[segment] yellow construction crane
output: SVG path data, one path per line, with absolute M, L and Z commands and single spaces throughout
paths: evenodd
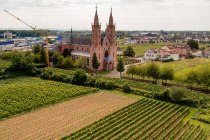
M 13 17 L 17 19 L 17 20 L 21 22 L 32 29 L 33 30 L 39 33 L 40 33 L 41 36 L 45 36 L 46 38 L 46 42 L 45 40 L 46 46 L 46 59 L 47 63 L 46 61 L 48 68 L 50 66 L 49 62 L 49 58 L 48 49 L 49 51 L 48 46 L 48 36 L 46 35 L 43 34 L 45 33 L 41 33 L 43 32 L 37 30 L 35 25 L 35 27 L 34 27 L 28 24 L 24 21 L 21 19 L 17 17 L 13 14 L 6 10 L 4 10 L 4 11 Z

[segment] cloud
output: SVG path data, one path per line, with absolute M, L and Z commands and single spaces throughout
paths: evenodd
M 67 6 L 72 2 L 69 0 L 14 0 L 16 1 L 10 0 L 0 0 L 1 3 L 0 8 L 5 8 L 3 9 L 7 8 L 12 9 L 26 7 L 36 7 L 40 8 L 45 7 L 56 7 Z

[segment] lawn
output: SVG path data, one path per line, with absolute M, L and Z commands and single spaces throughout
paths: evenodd
M 97 89 L 93 88 L 77 86 L 69 84 L 57 82 L 45 80 L 41 80 L 40 78 L 28 77 L 20 77 L 14 79 L 0 80 L 0 103 L 1 101 L 0 108 L 0 119 L 8 117 L 25 112 L 32 110 L 36 108 L 51 104 L 52 104 L 78 96 L 84 95 L 93 92 L 97 91 Z

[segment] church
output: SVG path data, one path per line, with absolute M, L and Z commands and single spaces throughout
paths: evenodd
M 63 52 L 65 48 L 66 49 L 71 50 L 71 55 L 74 60 L 81 58 L 86 62 L 86 67 L 92 69 L 92 58 L 94 53 L 96 54 L 98 61 L 100 64 L 98 70 L 113 70 L 117 65 L 117 47 L 116 38 L 115 25 L 113 21 L 112 8 L 110 15 L 108 24 L 105 30 L 105 35 L 106 36 L 102 37 L 101 26 L 101 24 L 99 24 L 99 20 L 98 16 L 97 7 L 96 8 L 94 20 L 92 24 L 92 36 L 90 37 L 74 37 L 71 29 L 71 32 L 69 36 L 64 36 L 62 39 L 61 43 L 60 52 Z

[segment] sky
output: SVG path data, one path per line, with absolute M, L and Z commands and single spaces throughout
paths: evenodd
M 91 30 L 91 26 L 94 17 L 96 4 L 98 5 L 98 13 L 100 22 L 102 26 L 102 30 L 105 30 L 106 25 L 108 22 L 111 6 L 113 10 L 114 21 L 116 24 L 116 30 L 121 30 L 180 30 L 186 31 L 191 30 L 210 31 L 210 0 L 0 0 L 0 29 L 29 29 L 29 28 L 9 15 L 3 11 L 5 9 L 22 19 L 29 24 L 38 28 L 43 29 L 49 29 L 70 30 L 71 26 L 75 30 Z

